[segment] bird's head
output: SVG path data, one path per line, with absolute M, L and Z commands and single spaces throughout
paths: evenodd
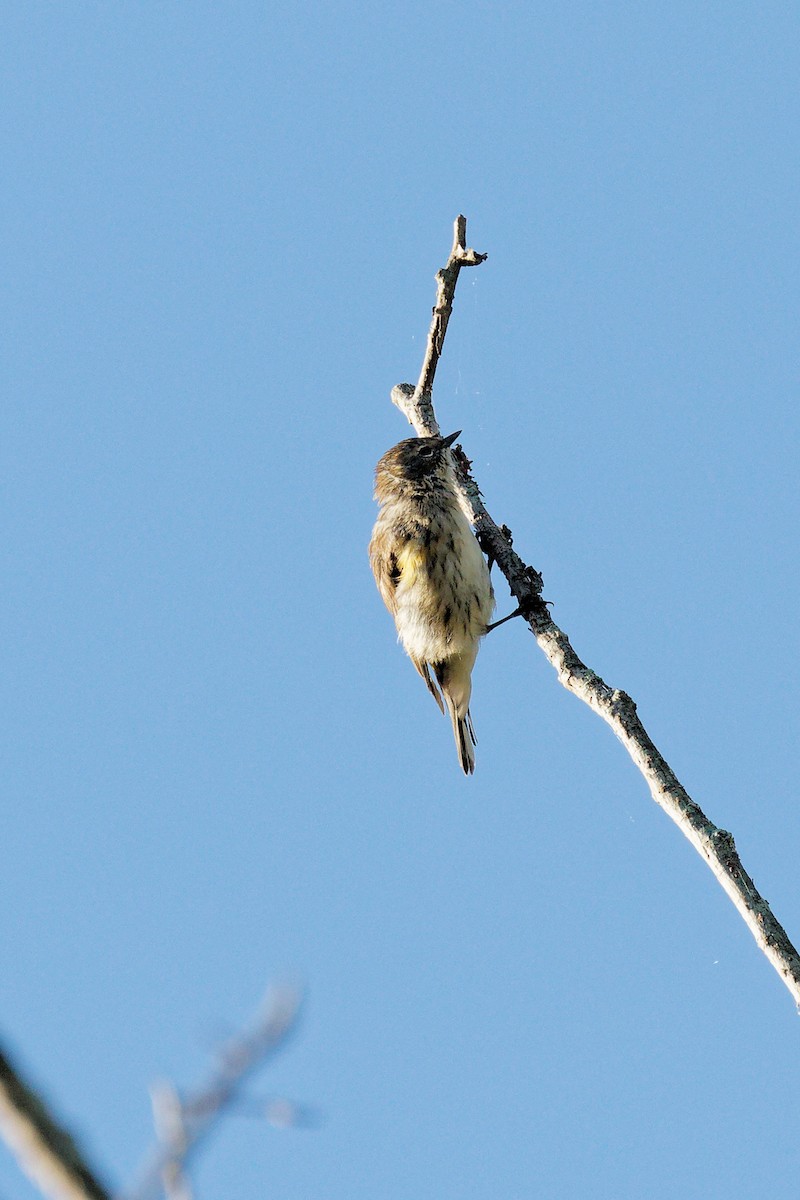
M 378 464 L 378 473 L 384 471 L 397 478 L 412 481 L 422 480 L 446 469 L 449 457 L 447 452 L 460 435 L 460 430 L 446 437 L 409 438 L 392 447 L 382 458 Z

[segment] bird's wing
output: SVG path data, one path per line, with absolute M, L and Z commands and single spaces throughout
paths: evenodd
M 444 705 L 439 690 L 434 683 L 431 677 L 428 663 L 411 656 L 410 657 L 415 667 L 425 682 L 428 689 L 435 700 L 441 712 L 444 713 Z
M 397 608 L 395 592 L 400 579 L 401 571 L 395 554 L 391 552 L 384 553 L 374 540 L 370 546 L 370 564 L 380 593 L 386 606 L 392 615 L 395 615 Z
M 370 562 L 377 585 L 384 602 L 392 615 L 396 615 L 397 607 L 396 591 L 406 564 L 401 565 L 396 554 L 390 551 L 386 554 L 374 539 L 370 546 Z M 431 677 L 428 664 L 410 654 L 412 662 L 422 678 L 441 711 L 444 712 L 442 697 Z

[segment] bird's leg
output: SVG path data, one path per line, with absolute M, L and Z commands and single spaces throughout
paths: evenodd
M 488 633 L 518 616 L 530 617 L 538 605 L 547 605 L 538 594 L 524 599 L 515 610 L 502 619 L 487 625 L 485 633 Z M 476 536 L 480 546 L 487 557 L 487 564 L 490 576 L 493 564 L 496 560 L 492 552 L 490 539 L 482 532 L 477 532 Z M 541 590 L 542 583 L 541 578 L 533 568 L 529 567 L 524 569 L 537 592 Z M 513 543 L 512 532 L 504 523 L 499 529 L 509 548 Z
M 516 617 L 525 615 L 526 610 L 521 607 L 519 607 L 503 618 L 486 626 L 486 632 L 487 634 L 497 628 Z
M 485 632 L 488 633 L 518 616 L 529 618 L 538 606 L 547 604 L 538 597 L 533 596 L 523 600 L 517 608 L 505 617 L 488 625 Z

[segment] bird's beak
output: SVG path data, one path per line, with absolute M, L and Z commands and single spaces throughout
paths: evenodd
M 460 430 L 442 439 L 443 446 L 447 447 L 451 447 L 456 440 L 461 434 L 462 430 Z

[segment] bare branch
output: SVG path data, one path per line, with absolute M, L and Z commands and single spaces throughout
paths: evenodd
M 454 222 L 454 241 L 447 263 L 436 275 L 437 294 L 421 372 L 416 388 L 410 388 L 416 411 L 425 414 L 425 436 L 437 436 L 440 431 L 433 412 L 431 396 L 434 377 L 441 353 L 452 309 L 456 285 L 462 267 L 480 265 L 488 256 L 466 247 L 466 218 L 460 214 Z M 392 393 L 392 400 L 405 412 L 404 406 Z M 408 389 L 411 385 L 400 385 L 401 389 Z
M 759 945 L 800 1007 L 800 956 L 741 863 L 732 835 L 714 825 L 688 794 L 641 724 L 634 702 L 625 692 L 613 689 L 581 661 L 564 632 L 555 624 L 542 597 L 542 576 L 512 549 L 510 531 L 495 524 L 485 507 L 467 457 L 460 450 L 454 454 L 461 503 L 491 561 L 495 561 L 508 582 L 542 651 L 556 671 L 560 683 L 584 702 L 611 726 L 648 784 L 652 796 L 702 856 L 738 910 Z M 448 274 L 456 252 L 455 247 L 446 266 L 437 276 L 439 290 L 420 382 L 416 388 L 404 383 L 393 387 L 391 397 L 421 437 L 439 434 L 429 390 L 452 306 L 458 272 Z M 460 216 L 456 223 L 458 246 L 465 245 L 466 221 Z M 442 327 L 435 318 L 440 306 L 446 317 Z M 474 261 L 482 261 L 485 256 L 475 256 Z
M 237 1102 L 246 1078 L 272 1054 L 285 1045 L 297 1022 L 301 1001 L 299 990 L 286 985 L 269 988 L 262 1008 L 250 1030 L 234 1035 L 219 1050 L 216 1067 L 207 1082 L 183 1098 L 170 1083 L 160 1083 L 153 1091 L 153 1105 L 158 1144 L 142 1172 L 141 1181 L 130 1194 L 131 1200 L 153 1200 L 163 1192 L 171 1200 L 190 1200 L 191 1193 L 186 1176 L 187 1163 L 224 1112 Z
M 24 1081 L 5 1055 L 0 1052 L 0 1134 L 16 1158 L 20 1167 L 44 1195 L 54 1200 L 110 1200 L 111 1194 L 99 1181 L 70 1134 L 52 1115 L 39 1095 Z

